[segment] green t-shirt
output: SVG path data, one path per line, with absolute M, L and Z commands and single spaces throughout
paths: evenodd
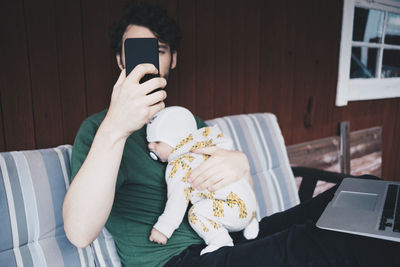
M 148 152 L 146 137 L 146 126 L 131 134 L 127 140 L 125 146 L 117 179 L 116 192 L 112 210 L 105 226 L 113 236 L 121 261 L 127 266 L 163 266 L 166 262 L 192 244 L 200 244 L 204 241 L 193 231 L 188 222 L 186 215 L 181 224 L 168 241 L 166 245 L 161 245 L 149 241 L 149 237 L 152 227 L 163 212 L 167 198 L 167 187 L 165 181 L 165 171 L 166 165 L 151 159 Z M 106 114 L 107 109 L 87 118 L 82 124 L 78 132 L 73 146 L 71 162 L 72 168 L 72 178 L 76 175 L 87 155 L 97 131 Z M 198 128 L 206 126 L 200 119 L 196 118 Z

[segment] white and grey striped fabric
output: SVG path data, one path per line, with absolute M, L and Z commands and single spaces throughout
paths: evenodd
M 91 245 L 83 249 L 78 249 L 69 242 L 64 232 L 62 216 L 62 205 L 65 194 L 70 182 L 70 167 L 71 145 L 64 145 L 56 148 L 26 151 L 5 152 L 0 154 L 0 266 L 116 266 L 121 266 L 116 252 L 115 246 L 109 234 L 104 229 L 102 234 Z
M 224 134 L 228 135 L 233 139 L 236 149 L 246 154 L 249 159 L 253 181 L 259 207 L 258 219 L 277 212 L 283 211 L 296 205 L 300 202 L 294 176 L 290 166 L 283 137 L 275 115 L 270 113 L 258 113 L 254 114 L 246 114 L 229 116 L 206 121 L 207 125 L 218 125 Z
M 104 228 L 100 235 L 91 245 L 84 249 L 78 249 L 71 244 L 66 237 L 63 226 L 62 215 L 62 205 L 65 194 L 70 182 L 70 167 L 71 145 L 65 145 L 54 148 L 26 151 L 0 152 L 0 266 L 108 266 L 121 266 L 111 235 Z M 259 207 L 258 218 L 280 211 L 285 210 L 299 203 L 297 191 L 294 180 L 293 174 L 290 168 L 282 135 L 275 116 L 268 113 L 230 116 L 207 121 L 209 125 L 218 125 L 225 134 L 231 136 L 237 149 L 243 151 L 249 158 Z

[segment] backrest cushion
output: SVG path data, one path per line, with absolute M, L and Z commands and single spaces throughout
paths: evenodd
M 83 249 L 79 249 L 72 245 L 67 238 L 64 231 L 62 216 L 62 205 L 66 191 L 70 182 L 70 167 L 71 145 L 65 145 L 54 148 L 26 151 L 0 152 L 0 266 L 95 266 L 95 261 L 101 266 L 119 266 L 119 261 L 114 265 L 110 259 L 115 259 L 116 252 L 114 244 L 104 244 L 104 233 L 90 246 Z M 104 255 L 97 255 L 96 251 L 105 251 Z
M 207 125 L 218 125 L 224 133 L 232 138 L 236 149 L 246 154 L 249 159 L 254 186 L 255 191 L 259 207 L 259 211 L 257 215 L 259 219 L 265 216 L 288 209 L 299 203 L 299 199 L 294 177 L 289 162 L 283 137 L 275 115 L 270 113 L 259 113 L 255 114 L 251 114 L 233 115 L 206 121 Z
M 105 227 L 99 235 L 96 240 L 91 243 L 91 247 L 95 258 L 96 266 L 107 267 L 117 267 L 121 266 L 120 258 L 118 256 L 114 241 L 111 235 Z

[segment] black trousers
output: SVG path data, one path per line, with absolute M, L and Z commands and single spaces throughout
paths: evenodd
M 223 247 L 216 251 L 200 256 L 200 252 L 206 245 L 192 245 L 169 261 L 166 266 L 182 267 L 193 266 L 284 266 L 325 266 L 400 266 L 400 243 L 372 238 L 325 230 L 317 228 L 315 224 L 326 206 L 333 197 L 337 187 L 337 185 L 329 190 L 310 200 L 302 203 L 286 211 L 274 214 L 261 220 L 259 235 L 255 240 L 245 240 L 241 232 L 231 234 L 235 244 L 235 247 Z

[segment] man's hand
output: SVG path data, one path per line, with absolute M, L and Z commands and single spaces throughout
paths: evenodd
M 215 147 L 208 147 L 195 150 L 192 152 L 203 154 L 211 155 L 211 157 L 193 170 L 189 178 L 189 181 L 193 187 L 199 190 L 203 190 L 207 189 L 210 191 L 215 191 L 235 182 L 244 177 L 248 180 L 251 185 L 253 185 L 250 173 L 250 169 L 248 160 L 245 154 L 239 151 L 232 151 L 219 148 L 214 146 Z
M 164 78 L 154 78 L 141 84 L 139 82 L 145 74 L 156 74 L 159 72 L 153 64 L 140 64 L 134 68 L 132 72 L 125 78 L 125 69 L 122 70 L 118 80 L 114 86 L 112 94 L 110 106 L 105 119 L 106 124 L 117 136 L 126 138 L 133 132 L 141 128 L 145 124 L 159 111 L 165 107 L 163 100 L 167 97 L 166 92 L 163 90 L 151 93 L 154 89 L 163 88 L 168 84 Z
M 152 242 L 156 242 L 156 243 L 165 245 L 168 239 L 165 235 L 156 229 L 154 228 L 152 228 L 151 234 L 149 238 L 150 241 Z

